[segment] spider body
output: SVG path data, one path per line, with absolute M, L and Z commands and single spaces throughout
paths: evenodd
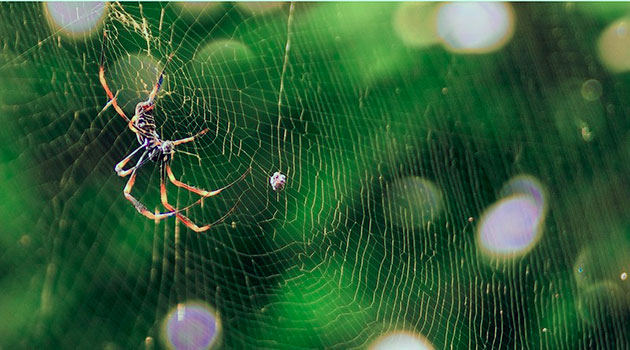
M 212 191 L 203 190 L 178 181 L 175 177 L 170 166 L 178 145 L 194 141 L 209 130 L 205 129 L 193 136 L 171 141 L 161 139 L 156 130 L 156 124 L 153 114 L 156 97 L 162 85 L 164 70 L 159 74 L 157 81 L 149 95 L 147 100 L 136 104 L 134 116 L 130 120 L 117 103 L 116 97 L 109 88 L 105 79 L 104 60 L 104 50 L 107 33 L 105 31 L 99 71 L 99 79 L 109 99 L 104 109 L 111 105 L 121 117 L 127 121 L 129 129 L 135 133 L 140 146 L 128 155 L 115 166 L 115 171 L 119 177 L 130 177 L 123 191 L 125 198 L 131 202 L 138 212 L 150 219 L 159 220 L 174 215 L 188 227 L 197 232 L 205 231 L 224 220 L 237 206 L 232 207 L 224 216 L 212 223 L 201 226 L 196 225 L 181 212 L 201 202 L 203 198 L 217 195 L 245 177 L 249 171 L 249 169 L 238 179 L 228 185 Z M 162 204 L 168 211 L 161 213 L 157 212 L 153 213 L 131 194 L 138 170 L 149 160 L 160 163 L 161 173 L 160 195 Z M 166 177 L 176 186 L 202 196 L 199 200 L 188 206 L 181 209 L 177 209 L 168 203 L 166 184 Z M 125 165 L 139 153 L 141 154 L 133 167 L 125 169 Z M 171 60 L 172 54 L 165 65 Z
M 159 143 L 159 136 L 156 131 L 155 120 L 153 116 L 153 105 L 149 105 L 145 102 L 141 102 L 136 105 L 133 126 L 137 131 L 136 133 L 139 144 L 143 144 L 147 140 L 156 144 Z
M 153 104 L 150 104 L 146 102 L 141 102 L 136 105 L 134 118 L 133 127 L 136 131 L 137 140 L 141 145 L 145 145 L 148 154 L 148 158 L 153 161 L 158 161 L 160 157 L 164 161 L 168 161 L 175 152 L 175 147 L 172 141 L 162 140 L 156 130 L 155 120 L 153 114 Z

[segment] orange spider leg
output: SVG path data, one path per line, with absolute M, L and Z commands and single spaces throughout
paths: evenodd
M 177 210 L 175 208 L 171 209 L 166 208 L 172 211 L 161 213 L 153 213 L 148 210 L 145 205 L 144 205 L 134 197 L 130 193 L 134 185 L 135 181 L 136 174 L 135 169 L 132 174 L 125 187 L 124 192 L 125 198 L 129 200 L 133 204 L 137 211 L 146 217 L 150 219 L 158 221 L 165 218 L 169 217 L 173 215 L 180 215 L 179 213 L 199 204 L 201 201 L 201 199 L 181 209 Z
M 173 146 L 176 146 L 185 143 L 190 142 L 196 140 L 194 139 L 203 135 L 209 131 L 209 129 L 207 128 L 203 130 L 195 135 L 185 138 L 173 141 L 172 140 Z
M 170 164 L 166 163 L 165 166 L 167 174 L 169 179 L 175 186 L 180 187 L 197 194 L 205 198 L 214 196 L 238 182 L 244 179 L 249 172 L 251 170 L 249 169 L 239 178 L 227 185 L 218 189 L 211 191 L 209 191 L 197 188 L 177 180 L 174 175 L 170 166 Z
M 236 204 L 234 207 L 227 212 L 224 216 L 212 223 L 203 226 L 199 226 L 192 222 L 189 218 L 182 214 L 180 214 L 181 210 L 175 212 L 176 217 L 185 225 L 192 230 L 198 233 L 200 233 L 208 230 L 214 226 L 219 224 L 223 222 L 226 218 L 234 212 L 237 206 Z M 164 194 L 162 198 L 163 206 L 168 210 L 174 211 L 176 209 L 166 201 L 166 193 L 164 189 Z M 199 202 L 198 200 L 195 204 Z
M 100 60 L 99 77 L 100 82 L 104 89 L 109 99 L 108 106 L 110 102 L 118 114 L 127 121 L 129 121 L 129 119 L 121 108 L 117 104 L 116 98 L 112 92 L 109 88 L 105 78 L 105 72 L 103 62 L 104 64 L 104 54 L 105 42 L 107 37 L 107 33 L 108 32 L 104 31 L 104 38 L 102 46 L 101 56 Z
M 175 212 L 176 217 L 189 228 L 194 231 L 198 233 L 203 232 L 218 224 L 222 223 L 226 218 L 234 212 L 238 204 L 238 202 L 223 216 L 217 220 L 212 223 L 203 226 L 199 226 L 192 222 L 189 218 L 182 214 L 179 213 L 183 210 L 177 210 L 172 206 L 168 202 L 167 194 L 166 189 L 166 178 L 165 168 L 162 168 L 161 175 L 161 183 L 160 187 L 161 199 L 162 203 L 166 209 Z M 202 199 L 200 199 L 194 203 L 186 208 L 186 209 L 201 202 Z M 168 167 L 168 164 L 165 165 Z
M 143 164 L 139 162 L 139 163 L 132 167 L 126 170 L 123 169 L 124 167 L 131 159 L 137 152 L 145 148 L 147 143 L 146 141 L 144 144 L 143 144 L 131 153 L 121 161 L 115 166 L 115 170 L 118 176 L 122 177 L 126 177 L 127 176 L 133 171 Z M 142 156 L 141 156 L 140 160 L 143 160 L 146 154 Z
M 147 207 L 131 195 L 131 191 L 134 185 L 136 176 L 136 171 L 134 169 L 128 182 L 124 189 L 124 194 L 125 198 L 131 202 L 139 213 L 150 219 L 155 220 L 160 220 L 164 218 L 169 217 L 177 213 L 174 211 L 163 213 L 153 213 L 146 208 Z
M 146 102 L 147 103 L 146 107 L 143 108 L 146 110 L 150 110 L 154 108 L 154 101 L 157 94 L 159 92 L 163 82 L 163 77 L 166 67 L 171 60 L 173 56 L 173 54 L 171 54 L 168 58 L 159 76 L 157 81 L 149 95 L 149 96 Z

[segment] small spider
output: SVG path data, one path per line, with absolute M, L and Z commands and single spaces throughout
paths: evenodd
M 146 101 L 138 103 L 135 108 L 135 113 L 130 120 L 116 102 L 116 97 L 109 88 L 105 79 L 104 58 L 104 50 L 108 32 L 104 32 L 103 46 L 100 60 L 99 79 L 109 99 L 104 109 L 111 105 L 120 116 L 128 122 L 128 126 L 136 135 L 140 146 L 127 156 L 115 166 L 116 173 L 122 177 L 130 176 L 123 192 L 126 199 L 132 203 L 138 212 L 150 219 L 159 220 L 174 215 L 193 231 L 200 232 L 208 230 L 214 225 L 220 223 L 235 209 L 236 205 L 217 221 L 203 226 L 198 226 L 185 216 L 181 212 L 201 202 L 203 198 L 210 197 L 217 195 L 237 182 L 245 178 L 249 169 L 237 180 L 221 188 L 211 191 L 200 189 L 178 181 L 173 174 L 170 164 L 175 152 L 176 146 L 193 141 L 207 132 L 207 128 L 193 136 L 172 141 L 161 139 L 157 132 L 153 115 L 153 110 L 155 106 L 155 100 L 163 82 L 164 69 L 172 57 L 172 54 L 167 61 Z M 161 201 L 167 212 L 159 213 L 153 213 L 141 202 L 130 194 L 135 182 L 137 170 L 149 160 L 159 162 L 161 171 L 161 183 L 160 187 Z M 168 203 L 165 178 L 167 177 L 176 186 L 197 194 L 203 197 L 190 205 L 181 209 L 177 209 Z M 123 168 L 139 151 L 141 153 L 136 163 L 133 167 L 127 169 Z
M 283 174 L 279 172 L 275 172 L 270 178 L 270 186 L 271 184 L 273 190 L 277 192 L 282 191 L 284 188 L 286 184 L 286 176 Z

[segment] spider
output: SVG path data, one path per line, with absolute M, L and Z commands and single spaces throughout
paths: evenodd
M 225 215 L 214 222 L 203 226 L 198 226 L 181 212 L 199 203 L 205 198 L 217 195 L 237 182 L 245 178 L 249 169 L 238 179 L 223 187 L 211 191 L 200 189 L 179 181 L 175 178 L 170 165 L 177 146 L 185 143 L 192 142 L 207 132 L 207 128 L 192 136 L 172 141 L 161 139 L 156 129 L 153 113 L 156 98 L 163 82 L 163 76 L 166 66 L 170 61 L 173 55 L 171 54 L 160 73 L 156 82 L 146 101 L 140 102 L 136 105 L 134 114 L 130 120 L 117 103 L 116 97 L 109 88 L 105 78 L 104 59 L 105 42 L 108 38 L 105 30 L 99 68 L 99 80 L 107 95 L 109 100 L 104 109 L 111 105 L 115 110 L 128 124 L 129 129 L 135 133 L 140 146 L 133 151 L 118 163 L 114 169 L 119 177 L 130 177 L 123 191 L 124 197 L 132 203 L 137 211 L 146 217 L 157 221 L 174 215 L 189 228 L 196 232 L 202 232 L 221 222 L 236 209 L 236 205 L 229 210 Z M 131 194 L 138 170 L 150 160 L 159 162 L 161 175 L 160 190 L 161 202 L 167 211 L 153 213 L 142 203 Z M 202 197 L 192 204 L 181 209 L 177 209 L 168 203 L 166 187 L 166 177 L 176 186 L 197 194 Z M 140 155 L 134 167 L 124 169 L 125 165 L 140 151 Z

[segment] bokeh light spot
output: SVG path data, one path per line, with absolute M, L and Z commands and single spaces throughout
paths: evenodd
M 180 304 L 169 313 L 166 318 L 163 325 L 163 336 L 167 346 L 172 349 L 183 350 L 204 349 L 208 349 L 216 340 L 220 331 L 220 321 L 211 308 L 201 303 L 188 303 L 184 304 Z
M 574 264 L 577 269 L 577 273 L 573 272 L 579 297 L 577 308 L 578 313 L 584 322 L 594 326 L 622 317 L 628 317 L 630 313 L 630 287 L 627 283 L 627 270 L 630 265 L 630 241 L 624 228 L 608 230 L 605 240 L 598 237 L 593 241 L 583 247 L 578 255 Z
M 419 335 L 410 332 L 398 331 L 385 334 L 372 343 L 368 350 L 430 350 L 434 349 L 433 345 L 423 337 Z
M 624 293 L 628 294 L 628 300 L 630 303 L 630 287 L 623 282 L 627 277 L 627 272 L 630 265 L 630 239 L 625 238 L 622 233 L 612 231 L 607 237 L 613 237 L 604 240 L 600 239 L 583 247 L 577 257 L 574 263 L 574 267 L 577 272 L 574 276 L 578 289 L 584 290 L 596 284 L 604 281 L 616 284 L 624 289 Z
M 524 194 L 516 194 L 501 200 L 493 205 L 483 214 L 478 227 L 478 246 L 485 254 L 501 257 L 512 257 L 519 256 L 529 251 L 540 238 L 541 226 L 544 216 L 543 210 L 532 196 Z
M 285 6 L 285 2 L 277 2 L 273 1 L 269 2 L 265 1 L 257 1 L 255 2 L 237 2 L 236 4 L 241 8 L 252 14 L 257 15 L 275 11 Z
M 422 227 L 426 222 L 436 218 L 441 211 L 443 204 L 442 192 L 432 181 L 416 176 L 410 176 L 405 178 L 397 179 L 386 188 L 386 204 L 389 208 L 394 225 L 403 226 L 409 225 L 413 227 Z
M 546 207 L 546 198 L 544 186 L 534 177 L 530 175 L 518 175 L 508 181 L 502 188 L 500 192 L 501 197 L 508 197 L 516 194 L 520 194 L 530 196 L 535 201 L 537 206 L 543 211 Z
M 617 73 L 630 71 L 630 40 L 630 17 L 625 17 L 614 22 L 605 29 L 600 35 L 598 43 L 598 54 L 601 62 L 610 72 Z
M 393 24 L 397 35 L 407 46 L 418 47 L 422 47 L 434 44 L 439 41 L 436 31 L 436 23 L 437 7 L 435 3 L 413 2 L 406 2 L 399 4 L 394 14 Z
M 226 4 L 222 2 L 188 1 L 180 2 L 181 1 L 176 1 L 171 4 L 178 6 L 181 10 L 180 12 L 183 17 L 199 22 L 203 22 L 207 20 L 211 20 L 217 16 L 221 16 L 225 12 L 225 8 Z
M 588 101 L 596 101 L 601 97 L 602 93 L 602 87 L 601 83 L 597 80 L 593 79 L 589 79 L 583 83 L 581 89 L 581 93 L 584 99 Z
M 541 232 L 541 228 L 547 211 L 546 195 L 544 187 L 536 178 L 530 175 L 523 174 L 513 177 L 501 188 L 499 194 L 502 199 L 491 207 L 483 214 L 478 227 L 480 249 L 490 255 L 504 257 L 519 256 L 530 250 L 538 240 Z
M 237 64 L 250 61 L 254 56 L 250 49 L 240 41 L 227 39 L 219 39 L 211 42 L 201 49 L 195 56 L 195 60 L 205 63 L 209 66 L 218 65 L 222 66 L 224 65 Z M 231 72 L 221 72 L 225 74 L 233 72 Z
M 251 78 L 251 73 L 255 68 L 257 61 L 256 57 L 248 46 L 238 40 L 232 39 L 220 39 L 208 43 L 195 54 L 193 64 L 194 73 L 199 85 L 203 86 L 210 83 L 214 86 L 219 86 L 225 89 L 237 91 L 246 87 Z
M 579 315 L 586 324 L 594 326 L 605 324 L 613 319 L 618 319 L 626 311 L 626 304 L 624 300 L 623 292 L 619 286 L 608 281 L 604 281 L 595 284 L 589 287 L 585 290 L 581 291 L 577 306 L 577 310 Z
M 155 59 L 144 54 L 133 54 L 117 60 L 110 66 L 106 70 L 105 76 L 108 82 L 110 88 L 114 94 L 119 93 L 117 100 L 119 105 L 124 108 L 134 108 L 137 103 L 146 99 L 157 80 L 161 67 Z M 165 72 L 163 85 L 159 95 L 162 96 L 167 89 L 168 76 L 168 72 Z
M 106 12 L 106 7 L 104 2 L 46 2 L 44 4 L 46 13 L 50 23 L 55 30 L 61 30 L 61 32 L 71 37 L 79 37 L 88 35 L 94 32 L 94 31 L 102 21 Z
M 604 105 L 598 100 L 602 93 L 602 88 L 599 82 L 570 81 L 566 83 L 556 91 L 550 94 L 550 102 L 552 106 L 551 115 L 558 133 L 566 142 L 575 144 L 584 142 L 585 141 L 590 142 L 598 135 L 603 134 L 606 122 L 606 113 Z
M 514 29 L 514 18 L 513 11 L 510 5 L 505 3 L 447 3 L 438 8 L 437 21 L 437 33 L 448 50 L 460 53 L 487 53 L 501 48 L 512 36 Z

